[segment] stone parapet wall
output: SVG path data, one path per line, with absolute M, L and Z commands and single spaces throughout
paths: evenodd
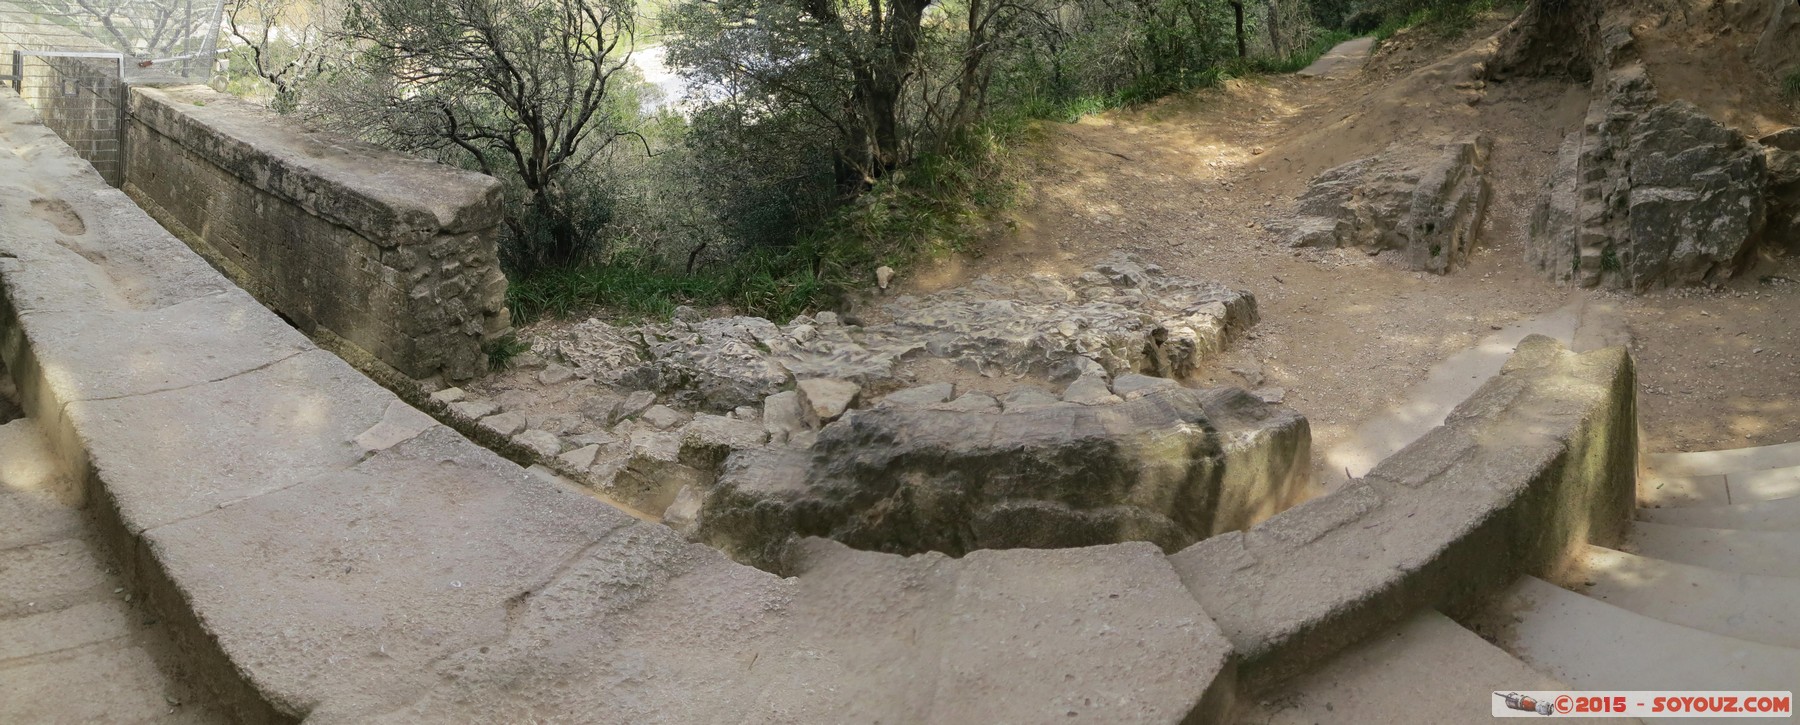
M 1501 372 L 1456 408 L 1440 426 L 1333 493 L 1285 511 L 1250 529 L 1208 539 L 1170 557 L 1191 590 L 1235 644 L 1245 687 L 1260 693 L 1422 609 L 1437 608 L 1455 614 L 1522 575 L 1555 576 L 1584 543 L 1610 544 L 1622 537 L 1634 504 L 1637 445 L 1635 372 L 1624 347 L 1576 354 L 1551 338 L 1535 335 L 1525 339 Z
M 506 281 L 498 266 L 496 243 L 502 203 L 498 182 L 488 177 L 398 155 L 369 145 L 316 134 L 270 112 L 201 86 L 135 87 L 129 90 L 125 190 L 159 221 L 253 295 L 309 335 L 325 330 L 408 376 L 466 379 L 485 371 L 483 343 L 511 330 L 505 299 Z

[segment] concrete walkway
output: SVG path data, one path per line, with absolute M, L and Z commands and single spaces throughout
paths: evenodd
M 1374 37 L 1362 37 L 1343 42 L 1335 46 L 1304 69 L 1298 71 L 1298 75 L 1310 77 L 1331 78 L 1340 78 L 1360 73 L 1363 64 L 1372 50 L 1375 41 Z

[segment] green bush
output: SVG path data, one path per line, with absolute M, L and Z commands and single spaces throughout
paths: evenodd
M 1795 67 L 1788 72 L 1782 80 L 1781 86 L 1783 91 L 1789 98 L 1800 99 L 1800 67 Z
M 495 370 L 503 370 L 509 367 L 511 360 L 518 355 L 529 351 L 530 346 L 511 334 L 484 343 L 483 348 L 488 358 L 490 369 Z

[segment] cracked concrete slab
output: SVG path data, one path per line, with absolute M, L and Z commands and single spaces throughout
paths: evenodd
M 303 335 L 289 327 L 241 291 L 200 298 L 157 310 L 140 311 L 98 310 L 33 314 L 24 334 L 36 371 L 59 402 L 108 399 L 180 389 L 231 378 L 316 348 Z
M 635 520 L 596 501 L 534 483 L 522 469 L 442 427 L 377 454 L 349 471 L 332 474 L 148 531 L 144 536 L 188 602 L 233 662 L 255 663 L 244 670 L 259 692 L 280 710 L 298 716 L 323 705 L 337 712 L 385 711 L 425 693 L 434 677 L 433 664 L 454 652 L 503 637 L 519 600 L 548 580 L 561 563 Z M 254 573 L 255 586 L 244 586 L 248 573 Z
M 65 417 L 84 443 L 90 467 L 105 483 L 111 502 L 128 532 L 133 534 L 350 468 L 367 454 L 354 439 L 383 420 L 390 405 L 406 405 L 332 354 L 315 349 L 257 370 L 177 390 L 105 400 L 76 401 L 68 406 Z

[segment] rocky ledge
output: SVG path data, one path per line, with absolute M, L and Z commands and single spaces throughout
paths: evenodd
M 826 536 L 860 549 L 906 554 L 934 551 L 959 556 L 978 549 L 1074 547 L 1145 540 L 1171 552 L 1220 532 L 1242 529 L 1298 501 L 1308 480 L 1310 436 L 1305 418 L 1236 389 L 1193 390 L 1171 384 L 1107 395 L 1112 402 L 1090 405 L 1051 399 L 1017 399 L 1006 405 L 972 405 L 969 397 L 932 401 L 931 396 L 857 412 L 822 428 L 812 447 L 747 450 L 731 455 L 696 518 L 694 536 L 744 561 L 781 571 L 791 537 Z
M 1281 235 L 1288 246 L 1333 247 L 1358 246 L 1374 254 L 1388 250 L 1400 250 L 1409 268 L 1443 274 L 1461 265 L 1472 248 L 1491 194 L 1484 175 L 1492 141 L 1482 134 L 1473 138 L 1440 146 L 1394 146 L 1376 156 L 1353 161 L 1319 173 L 1299 199 L 1292 217 L 1268 221 L 1267 227 Z

